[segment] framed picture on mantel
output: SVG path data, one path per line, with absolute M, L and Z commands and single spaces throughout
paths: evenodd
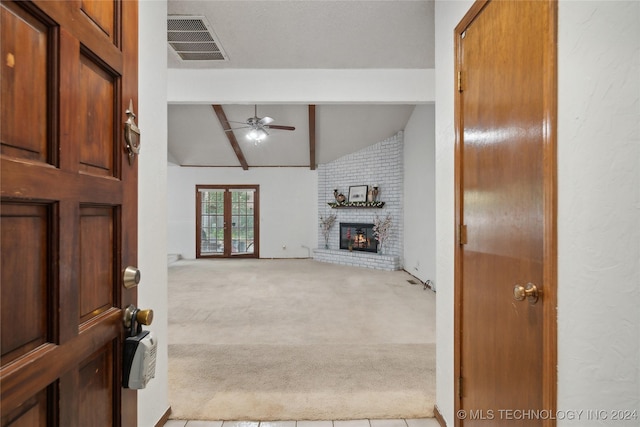
M 368 189 L 368 185 L 360 185 L 356 186 L 349 186 L 349 193 L 348 202 L 366 202 L 367 198 Z

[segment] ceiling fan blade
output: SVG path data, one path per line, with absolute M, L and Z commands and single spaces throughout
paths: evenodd
M 291 126 L 277 125 L 269 125 L 265 127 L 267 127 L 270 129 L 287 130 L 291 131 L 295 130 L 295 127 Z
M 259 119 L 258 122 L 259 123 L 263 125 L 268 125 L 274 121 L 274 119 L 270 117 L 266 116 L 264 117 Z

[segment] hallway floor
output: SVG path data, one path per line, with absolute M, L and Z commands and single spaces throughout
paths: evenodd
M 433 418 L 427 419 L 403 419 L 363 420 L 347 420 L 325 421 L 284 421 L 272 422 L 232 421 L 201 421 L 169 420 L 163 427 L 439 427 L 438 422 Z

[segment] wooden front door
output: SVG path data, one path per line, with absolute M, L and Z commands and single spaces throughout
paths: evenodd
M 476 3 L 456 29 L 457 125 L 456 168 L 458 242 L 456 252 L 456 410 L 458 426 L 530 426 L 553 425 L 555 402 L 555 283 L 556 279 L 555 194 L 556 4 L 552 1 L 481 1 Z M 539 300 L 522 295 L 528 286 L 538 288 Z
M 136 290 L 123 288 L 122 272 L 126 266 L 137 264 L 137 160 L 130 164 L 124 146 L 124 124 L 130 100 L 137 108 L 137 1 L 43 1 L 17 2 L 1 1 L 1 123 L 0 127 L 1 197 L 1 324 L 0 409 L 2 426 L 136 426 L 136 392 L 122 388 L 123 307 L 136 302 Z
M 196 190 L 196 258 L 215 257 L 238 257 L 259 258 L 259 185 L 237 185 L 233 186 L 219 185 L 197 185 Z

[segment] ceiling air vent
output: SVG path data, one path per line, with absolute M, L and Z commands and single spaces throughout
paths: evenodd
M 168 43 L 184 61 L 225 61 L 228 59 L 209 23 L 204 16 L 196 16 L 174 15 L 168 17 L 167 28 Z

